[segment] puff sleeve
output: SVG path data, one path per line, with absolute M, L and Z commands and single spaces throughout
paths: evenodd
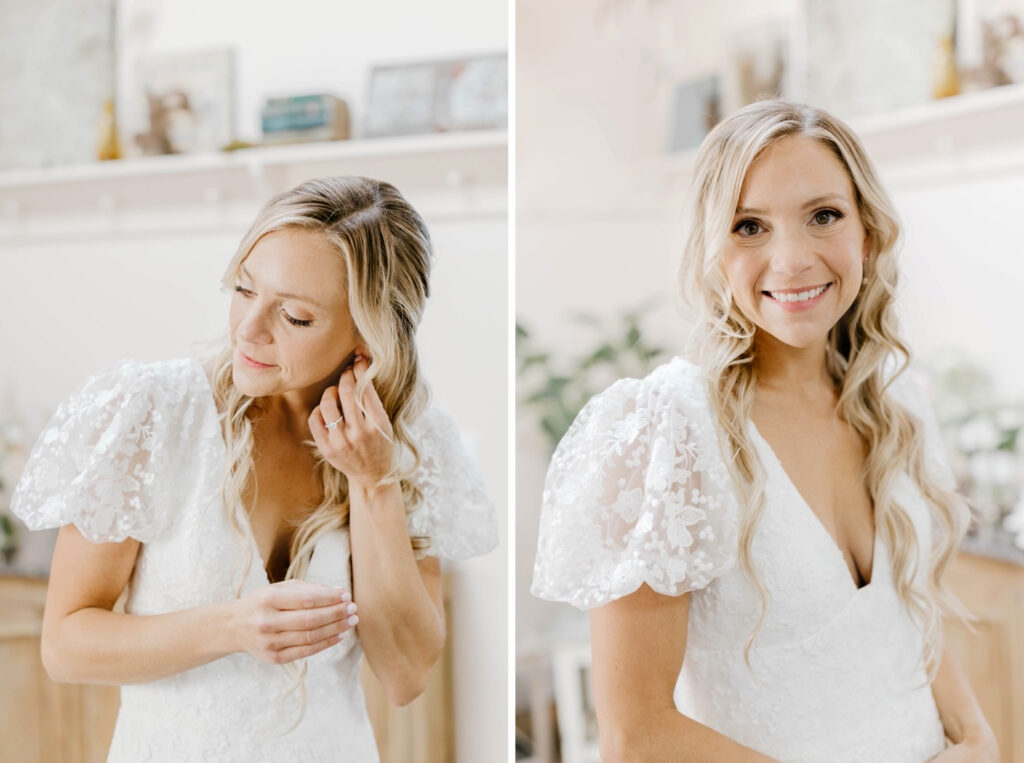
M 156 498 L 160 474 L 174 457 L 173 428 L 161 406 L 163 391 L 151 368 L 126 360 L 91 377 L 80 390 L 62 403 L 34 445 L 12 499 L 12 510 L 32 530 L 73 524 L 92 542 L 119 542 L 131 537 L 146 543 L 156 538 L 163 529 Z
M 688 362 L 678 358 L 642 380 L 621 380 L 591 400 L 583 409 L 556 449 L 546 477 L 532 593 L 541 598 L 568 602 L 581 609 L 593 608 L 636 591 L 644 582 L 661 594 L 678 595 L 702 588 L 735 563 L 737 508 L 735 492 L 720 453 L 701 371 Z
M 481 474 L 462 446 L 461 436 L 454 422 L 438 409 L 430 407 L 418 419 L 409 430 L 420 455 L 420 463 L 410 478 L 422 493 L 421 501 L 409 515 L 408 528 L 411 536 L 427 536 L 431 544 L 422 554 L 453 560 L 460 560 L 486 553 L 496 547 L 498 540 L 494 506 L 486 491 Z

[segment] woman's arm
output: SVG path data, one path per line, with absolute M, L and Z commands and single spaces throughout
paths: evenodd
M 361 643 L 374 672 L 381 681 L 392 703 L 401 707 L 414 699 L 425 689 L 429 669 L 441 655 L 446 635 L 441 594 L 440 561 L 431 556 L 417 562 L 411 548 L 402 496 L 398 485 L 391 485 L 375 493 L 359 489 L 350 494 L 350 524 L 353 576 L 353 594 L 360 607 L 359 635 Z
M 593 680 L 602 760 L 611 763 L 626 761 L 772 761 L 769 757 L 744 746 L 678 712 L 672 699 L 685 652 L 690 594 L 674 597 L 658 594 L 645 584 L 632 594 L 591 610 L 590 617 Z
M 362 645 L 374 674 L 380 679 L 391 702 L 400 706 L 409 703 L 425 689 L 428 671 L 441 654 L 445 639 L 445 632 L 439 560 L 429 557 L 417 563 L 412 549 L 401 488 L 396 484 L 380 485 L 392 466 L 395 450 L 392 427 L 387 414 L 372 385 L 365 387 L 363 413 L 355 402 L 355 385 L 369 365 L 361 353 L 352 367 L 342 374 L 337 387 L 326 388 L 319 406 L 310 414 L 309 423 L 313 438 L 325 459 L 347 477 L 349 489 L 349 523 L 354 597 L 360 608 L 358 629 Z M 329 431 L 324 422 L 337 422 Z
M 999 756 L 997 741 L 958 662 L 947 648 L 943 653 L 937 674 L 932 686 L 932 692 L 946 734 L 954 745 L 932 760 L 938 761 L 964 759 L 978 762 L 989 761 L 997 763 Z M 972 753 L 969 758 L 960 756 L 960 751 Z
M 72 524 L 60 529 L 52 562 L 43 621 L 41 650 L 44 667 L 54 681 L 105 684 L 128 684 L 152 681 L 190 669 L 241 650 L 267 662 L 280 663 L 311 655 L 334 644 L 348 627 L 350 595 L 337 589 L 294 580 L 264 587 L 246 597 L 160 615 L 142 616 L 111 612 L 131 576 L 141 544 L 132 538 L 119 543 L 91 543 Z

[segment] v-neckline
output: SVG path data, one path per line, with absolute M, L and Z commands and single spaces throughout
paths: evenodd
M 221 424 L 220 412 L 217 407 L 216 400 L 211 382 L 206 372 L 206 368 L 200 359 L 193 357 L 192 360 L 196 373 L 202 378 L 207 395 L 207 402 L 214 414 L 214 423 L 217 433 L 217 441 L 220 446 L 222 460 L 226 462 L 228 452 Z M 255 559 L 258 563 L 263 583 L 269 585 L 271 581 L 266 562 L 263 558 L 253 530 L 248 512 L 242 510 L 242 530 L 251 549 Z
M 845 555 L 833 536 L 825 526 L 818 515 L 810 505 L 788 474 L 774 450 L 768 442 L 761 434 L 752 420 L 749 420 L 749 426 L 755 440 L 759 441 L 798 500 L 800 504 L 810 516 L 810 520 L 816 525 L 827 539 L 829 544 L 834 551 L 845 572 L 845 577 L 850 583 L 856 593 L 870 589 L 878 579 L 880 568 L 878 563 L 880 559 L 879 550 L 881 546 L 877 519 L 874 515 L 874 506 L 872 510 L 873 536 L 872 541 L 871 579 L 862 586 L 858 586 L 847 564 Z

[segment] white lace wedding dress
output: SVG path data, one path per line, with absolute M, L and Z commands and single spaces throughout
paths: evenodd
M 692 590 L 685 654 L 674 697 L 678 711 L 743 744 L 784 761 L 922 763 L 945 748 L 944 733 L 922 663 L 922 637 L 894 589 L 888 549 L 876 531 L 871 582 L 858 589 L 838 546 L 786 475 L 770 447 L 750 424 L 750 434 L 767 473 L 765 510 L 753 544 L 753 561 L 771 595 L 767 618 L 751 649 L 752 674 L 744 662 L 742 650 L 760 615 L 760 601 L 737 561 L 738 503 L 716 440 L 716 430 L 700 368 L 677 358 L 642 380 L 624 379 L 593 399 L 582 411 L 554 454 L 545 486 L 533 594 L 588 609 L 634 592 L 643 582 L 662 594 L 679 595 Z M 950 487 L 935 421 L 905 375 L 893 384 L 893 393 L 925 426 L 928 470 Z M 932 531 L 929 509 L 913 482 L 903 476 L 894 496 L 913 518 L 922 555 L 930 546 Z M 928 565 L 921 555 L 920 574 Z M 666 760 L 679 751 L 665 750 Z
M 137 615 L 165 613 L 234 598 L 239 581 L 244 594 L 269 582 L 250 528 L 242 539 L 229 523 L 221 496 L 226 454 L 212 392 L 200 361 L 187 359 L 145 365 L 126 361 L 91 378 L 80 392 L 62 404 L 35 446 L 13 498 L 13 509 L 33 530 L 73 523 L 90 541 L 103 542 L 135 538 L 143 543 L 128 587 L 126 612 Z M 362 652 L 355 630 L 339 643 L 307 660 L 305 713 L 296 729 L 289 731 L 300 710 L 297 694 L 282 696 L 291 683 L 283 668 L 264 663 L 246 654 L 235 654 L 162 680 L 121 687 L 121 708 L 107 761 L 121 763 L 148 761 L 376 761 L 378 757 L 358 678 Z M 431 536 L 430 555 L 456 560 L 483 553 L 497 544 L 493 510 L 476 469 L 463 451 L 454 423 L 434 409 L 426 411 L 412 432 L 423 462 L 413 479 L 423 492 L 422 505 L 409 517 L 410 534 Z M 327 534 L 316 547 L 305 579 L 333 586 L 350 586 L 348 529 Z M 254 559 L 242 582 L 244 546 L 248 545 Z

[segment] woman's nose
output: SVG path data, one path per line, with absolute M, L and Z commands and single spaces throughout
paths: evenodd
M 813 241 L 800 230 L 791 230 L 784 226 L 776 231 L 771 243 L 771 266 L 774 271 L 787 276 L 793 276 L 798 275 L 812 266 L 815 260 Z
M 237 332 L 238 337 L 247 342 L 255 344 L 262 344 L 271 342 L 271 336 L 268 329 L 266 312 L 253 305 L 243 318 L 238 327 Z

